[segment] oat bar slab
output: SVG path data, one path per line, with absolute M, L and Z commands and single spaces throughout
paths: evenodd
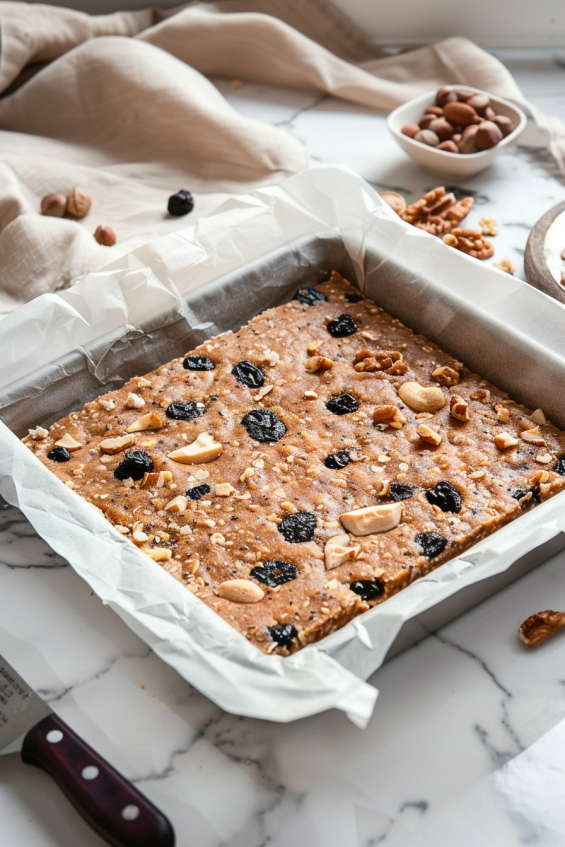
M 50 427 L 33 429 L 23 441 L 48 468 L 79 495 L 98 507 L 117 529 L 264 652 L 287 655 L 327 635 L 565 487 L 565 434 L 546 421 L 540 409 L 532 413 L 364 297 L 335 271 L 327 283 L 299 289 L 291 302 L 257 316 L 238 332 L 211 339 L 193 351 L 90 402 Z

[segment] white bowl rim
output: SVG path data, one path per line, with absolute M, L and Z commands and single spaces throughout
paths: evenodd
M 472 158 L 474 162 L 489 156 L 494 151 L 498 152 L 502 148 L 516 139 L 526 126 L 527 118 L 521 108 L 512 102 L 484 90 L 478 89 L 472 86 L 452 84 L 446 87 L 455 89 L 459 88 L 487 95 L 491 99 L 505 106 L 516 113 L 519 121 L 514 130 L 493 147 L 471 154 L 452 153 L 448 151 L 438 149 L 418 142 L 408 136 L 403 134 L 392 125 L 392 121 L 408 109 L 420 103 L 425 104 L 429 99 L 431 106 L 435 101 L 435 96 L 438 89 L 425 93 L 402 104 L 392 111 L 387 118 L 387 126 L 392 135 L 410 144 L 409 146 L 415 145 L 417 150 L 423 147 L 439 156 L 446 156 L 452 158 L 458 158 L 463 155 L 467 161 Z

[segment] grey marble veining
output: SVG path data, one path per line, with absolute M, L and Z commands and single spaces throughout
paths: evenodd
M 565 553 L 556 557 L 382 667 L 371 680 L 381 691 L 369 728 L 360 732 L 340 712 L 327 713 L 284 726 L 225 714 L 156 657 L 39 537 L 15 508 L 0 508 L 0 649 L 62 717 L 144 790 L 174 821 L 179 847 L 441 847 L 565 846 L 565 664 L 565 635 L 558 636 L 536 651 L 527 651 L 517 639 L 518 624 L 533 612 L 552 607 L 565 608 Z M 236 110 L 283 127 L 304 141 L 313 160 L 348 163 L 379 190 L 393 189 L 413 200 L 439 181 L 409 160 L 388 136 L 383 116 L 326 97 L 248 85 L 233 91 L 228 80 L 217 82 Z M 494 215 L 501 226 L 494 260 L 509 257 L 523 274 L 522 256 L 531 226 L 550 207 L 565 197 L 565 182 L 544 147 L 523 147 L 504 154 L 489 171 L 454 187 L 476 198 L 469 226 L 485 215 Z M 99 847 L 103 842 L 86 827 L 46 777 L 12 756 L 0 757 L 0 813 L 2 844 L 32 847 Z M 560 55 L 507 53 L 503 57 L 525 91 L 546 111 L 565 109 L 565 68 Z

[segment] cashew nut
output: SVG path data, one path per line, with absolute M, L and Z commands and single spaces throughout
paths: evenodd
M 370 506 L 342 514 L 340 520 L 344 528 L 356 536 L 364 536 L 388 531 L 394 528 L 400 523 L 403 509 L 402 503 L 396 503 Z
M 402 401 L 413 410 L 417 412 L 435 412 L 442 408 L 445 404 L 445 396 L 439 387 L 435 386 L 425 387 L 416 382 L 405 382 L 398 389 L 398 393 Z

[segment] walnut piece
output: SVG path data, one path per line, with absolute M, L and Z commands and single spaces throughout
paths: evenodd
M 521 625 L 519 629 L 519 636 L 526 646 L 531 647 L 536 646 L 544 641 L 550 636 L 565 626 L 565 612 L 556 612 L 551 610 L 547 610 L 531 616 L 525 621 Z
M 515 275 L 516 267 L 508 258 L 504 258 L 494 263 L 493 266 L 498 269 L 511 275 Z
M 458 384 L 460 380 L 460 375 L 458 371 L 447 366 L 441 366 L 434 369 L 431 376 L 437 382 L 447 387 L 453 386 Z
M 481 230 L 484 235 L 492 236 L 496 236 L 499 231 L 499 227 L 498 223 L 494 217 L 487 216 L 483 217 L 479 220 L 479 226 Z
M 446 192 L 444 187 L 440 186 L 427 193 L 419 200 L 408 206 L 401 215 L 402 219 L 416 227 L 436 235 L 441 235 L 451 232 L 469 213 L 473 207 L 474 201 L 472 197 L 466 197 L 457 203 L 454 194 Z
M 456 228 L 442 238 L 444 243 L 477 259 L 484 260 L 492 257 L 494 253 L 494 248 L 492 244 L 484 238 L 480 229 L 466 229 Z

